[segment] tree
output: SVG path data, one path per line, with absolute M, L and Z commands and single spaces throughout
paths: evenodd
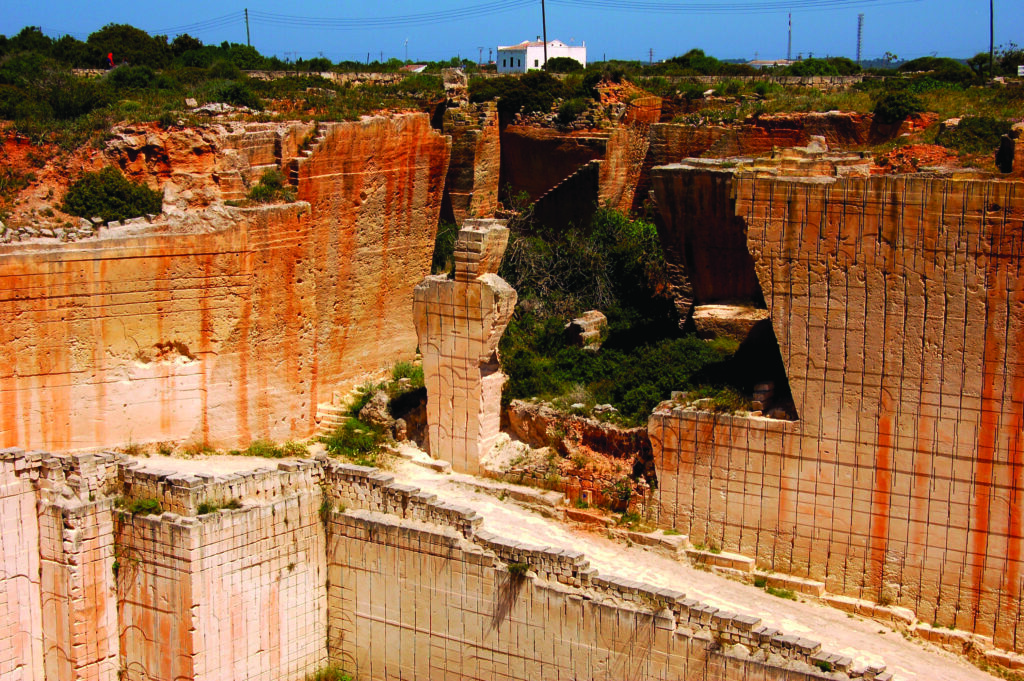
M 584 70 L 583 65 L 577 60 L 567 57 L 555 57 L 548 60 L 544 67 L 546 71 L 557 73 L 570 73 Z
M 199 40 L 186 33 L 178 36 L 171 42 L 171 49 L 175 59 L 187 52 L 195 50 L 199 50 L 203 48 L 203 43 Z
M 88 37 L 87 44 L 96 49 L 102 55 L 113 54 L 115 63 L 125 61 L 133 65 L 144 65 L 156 69 L 166 66 L 171 61 L 172 53 L 166 36 L 151 36 L 142 30 L 126 24 L 109 24 Z

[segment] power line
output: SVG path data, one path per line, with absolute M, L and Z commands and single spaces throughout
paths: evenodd
M 343 18 L 307 17 L 286 15 L 254 11 L 249 12 L 250 20 L 276 26 L 286 26 L 302 28 L 313 28 L 325 30 L 365 30 L 370 29 L 445 23 L 480 17 L 489 16 L 495 13 L 532 6 L 535 0 L 498 0 L 489 4 L 472 6 L 451 10 L 383 17 Z
M 920 3 L 924 0 L 767 0 L 759 2 L 753 0 L 726 2 L 706 2 L 692 3 L 670 2 L 654 2 L 647 0 L 547 0 L 556 5 L 618 11 L 672 14 L 693 14 L 772 13 L 793 10 L 816 11 L 824 11 L 866 6 L 874 7 Z

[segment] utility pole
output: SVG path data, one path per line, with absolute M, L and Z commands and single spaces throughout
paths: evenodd
M 990 66 L 989 71 L 990 79 L 994 77 L 994 0 L 990 0 Z
M 489 53 L 489 57 L 488 62 L 489 64 L 492 60 L 493 62 L 493 48 L 488 48 Z
M 653 48 L 649 48 L 649 65 L 653 65 Z
M 792 35 L 792 16 L 790 12 L 788 15 L 788 33 L 787 56 L 787 61 L 791 61 Z
M 482 54 L 484 47 L 480 46 L 478 46 L 479 53 L 478 66 L 482 66 L 483 63 Z
M 862 41 L 864 18 L 864 14 L 859 12 L 858 17 L 857 40 L 856 61 L 859 67 L 861 63 L 862 45 Z
M 249 22 L 248 11 L 246 7 L 244 11 L 245 15 L 245 19 L 247 38 L 247 46 L 251 48 Z
M 407 37 L 404 42 L 405 48 L 405 62 L 408 63 L 408 43 L 409 39 Z
M 543 49 L 544 63 L 544 67 L 546 71 L 547 53 L 546 19 L 545 2 L 541 0 L 542 8 L 542 29 L 544 45 Z

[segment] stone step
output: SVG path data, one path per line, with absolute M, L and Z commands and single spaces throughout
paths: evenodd
M 715 553 L 711 551 L 696 549 L 686 549 L 687 558 L 694 564 L 715 567 L 727 568 L 743 573 L 753 573 L 755 563 L 754 559 L 738 554 L 726 552 Z
M 765 579 L 766 586 L 778 589 L 786 589 L 799 593 L 820 598 L 825 594 L 826 584 L 822 582 L 798 577 L 775 573 L 770 573 L 758 571 L 755 574 L 756 577 Z

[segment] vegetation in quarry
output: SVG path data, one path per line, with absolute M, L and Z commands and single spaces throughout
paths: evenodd
M 734 395 L 734 401 L 721 397 L 722 404 L 743 408 L 743 400 L 722 371 L 737 348 L 731 343 L 710 343 L 680 332 L 674 306 L 666 294 L 667 279 L 663 253 L 653 224 L 602 208 L 588 225 L 557 231 L 513 220 L 509 245 L 499 274 L 519 292 L 519 304 L 500 345 L 503 370 L 509 377 L 504 393 L 504 400 L 535 397 L 584 404 L 586 409 L 606 403 L 618 408 L 623 423 L 644 424 L 652 408 L 675 390 L 702 389 L 701 396 Z M 609 317 L 609 336 L 596 353 L 566 344 L 563 329 L 567 321 L 587 310 L 599 309 Z
M 65 196 L 61 209 L 68 214 L 86 218 L 100 217 L 104 224 L 142 216 L 159 214 L 162 210 L 162 194 L 142 184 L 133 183 L 126 179 L 116 167 L 108 166 L 99 171 L 86 173 L 70 187 Z
M 278 168 L 272 168 L 265 171 L 258 182 L 250 188 L 247 197 L 250 201 L 257 203 L 269 203 L 282 201 L 289 202 L 295 201 L 295 193 L 293 189 L 286 185 L 284 175 Z
M 354 417 L 349 417 L 343 424 L 330 434 L 321 440 L 330 454 L 340 456 L 358 465 L 378 467 L 381 462 L 381 446 L 386 438 L 383 429 L 378 426 L 366 423 Z

